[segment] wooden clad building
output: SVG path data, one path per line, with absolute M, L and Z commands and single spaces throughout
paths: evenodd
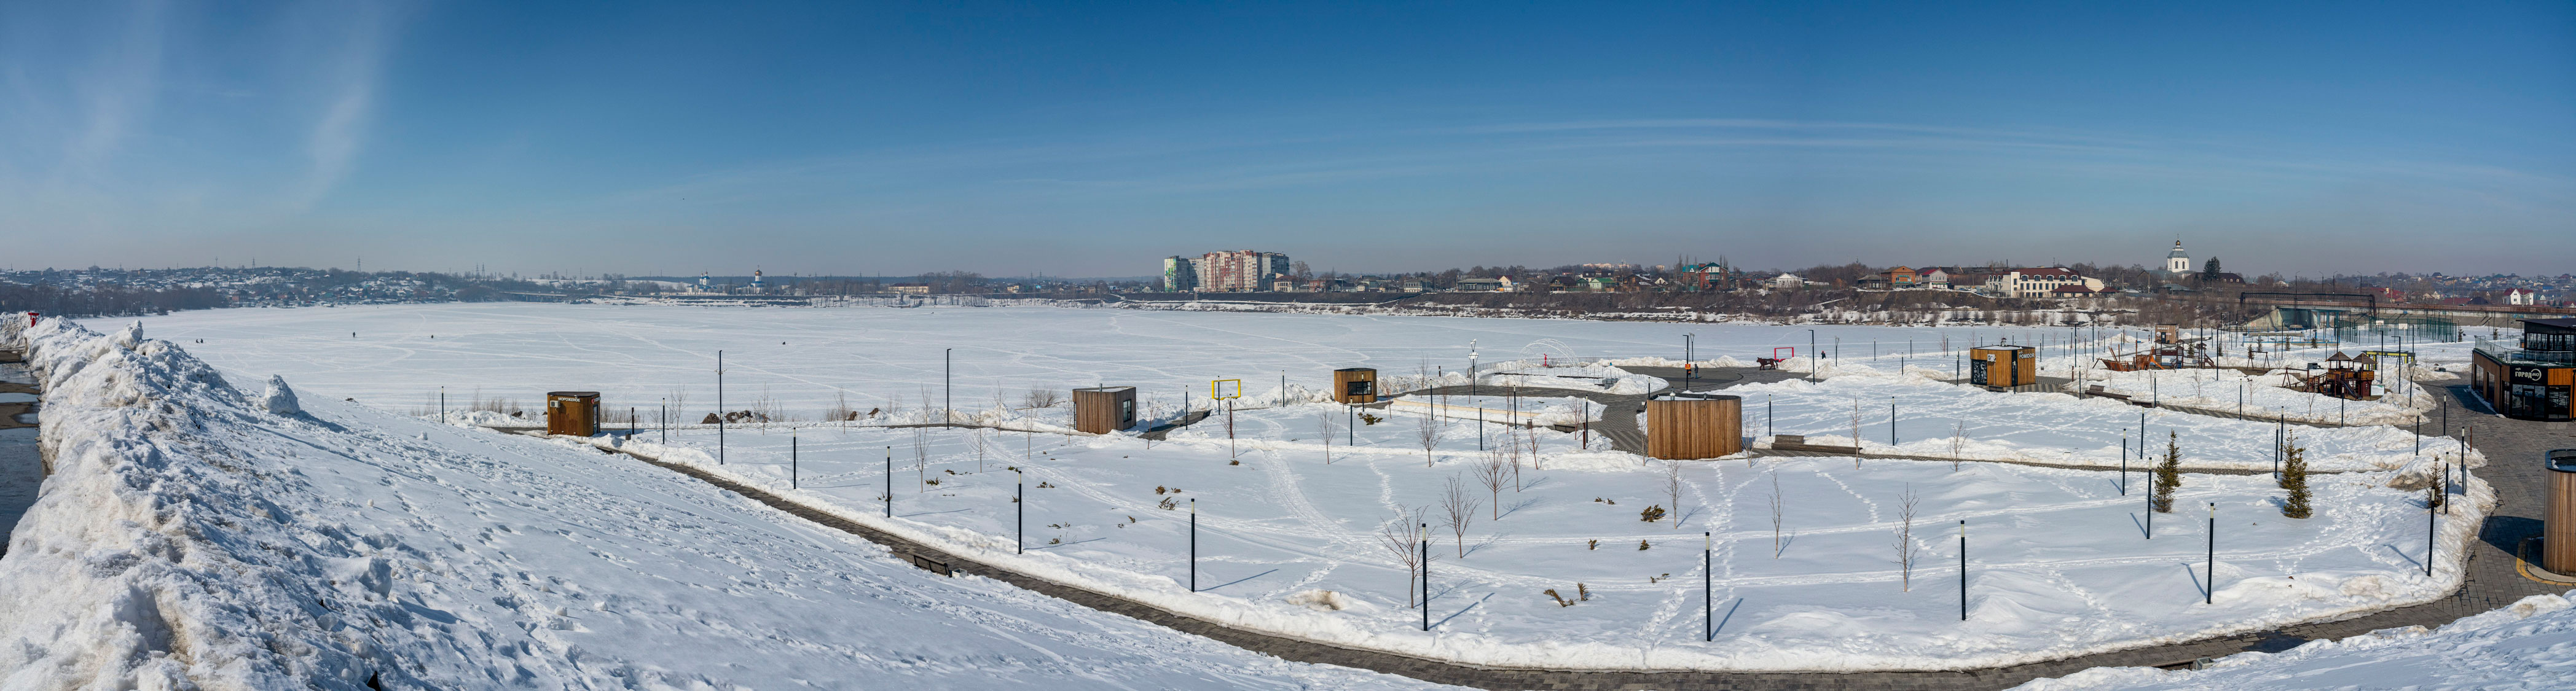
M 598 433 L 600 420 L 599 393 L 594 391 L 557 391 L 547 393 L 547 433 L 580 436 L 591 436 Z
M 2557 449 L 2546 452 L 2544 462 L 2548 470 L 2548 479 L 2541 561 L 2543 569 L 2562 575 L 2576 574 L 2576 449 Z
M 1075 389 L 1073 393 L 1075 428 L 1083 433 L 1104 434 L 1130 428 L 1137 423 L 1136 390 L 1133 386 L 1103 387 Z
M 1972 348 L 1969 354 L 1969 380 L 1972 384 L 1994 387 L 2011 387 L 2037 383 L 2037 350 L 2032 346 L 1990 345 Z
M 1740 452 L 1743 448 L 1741 398 L 1730 395 L 1698 396 L 1649 399 L 1646 404 L 1647 428 L 1647 456 L 1660 459 L 1701 459 L 1722 457 Z
M 2576 319 L 2523 319 L 2523 337 L 2518 347 L 2481 338 L 2472 352 L 2471 388 L 2500 413 L 2510 418 L 2545 421 L 2567 421 L 2576 418 Z
M 1338 402 L 1346 404 L 1373 404 L 1377 402 L 1379 394 L 1377 387 L 1377 370 L 1370 368 L 1347 368 L 1334 370 L 1333 394 Z

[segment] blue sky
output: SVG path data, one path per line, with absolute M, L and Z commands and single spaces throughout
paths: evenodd
M 1159 256 L 1234 248 L 1284 251 L 1321 269 L 1368 271 L 1728 256 L 1749 265 L 2154 262 L 2175 237 L 2245 273 L 2572 271 L 2576 244 L 2576 3 L 2130 3 L 1250 4 L 720 4 L 428 2 L 374 4 L 336 0 L 299 3 L 31 2 L 0 4 L 0 230 L 15 266 L 246 263 L 409 269 L 655 273 L 903 273 L 964 268 L 992 275 L 1147 275 Z

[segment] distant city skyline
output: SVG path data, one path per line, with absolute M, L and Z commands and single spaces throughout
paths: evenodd
M 366 2 L 200 6 L 138 1 L 0 6 L 0 230 L 14 267 L 270 265 L 512 273 L 907 275 L 957 269 L 992 275 L 1151 277 L 1163 257 L 1252 248 L 1351 273 L 1617 262 L 1670 265 L 1681 255 L 1786 270 L 1825 263 L 2157 266 L 2173 239 L 2246 275 L 2566 273 L 2576 252 L 2576 4 L 2167 4 L 2148 6 L 1862 3 L 1090 6 L 767 4 L 749 6 Z

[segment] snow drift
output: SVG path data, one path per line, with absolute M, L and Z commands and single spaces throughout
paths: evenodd
M 14 531 L 0 572 L 0 688 L 196 689 L 721 688 L 1246 688 L 1429 688 L 1414 680 L 1278 660 L 973 577 L 938 578 L 891 559 L 883 548 L 766 508 L 682 476 L 590 450 L 400 417 L 325 397 L 309 397 L 294 416 L 270 413 L 270 395 L 244 393 L 172 343 L 142 339 L 137 328 L 106 337 L 57 318 L 26 330 L 24 346 L 47 392 L 42 444 L 53 467 L 38 501 Z

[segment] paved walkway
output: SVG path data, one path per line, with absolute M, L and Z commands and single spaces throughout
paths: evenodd
M 1582 689 L 1586 690 L 1729 689 L 1979 690 L 2004 688 L 2042 677 L 2057 677 L 2097 666 L 2179 666 L 2197 659 L 2244 652 L 2285 650 L 2310 640 L 2345 637 L 2393 627 L 2437 626 L 2536 594 L 2561 592 L 2576 585 L 2547 583 L 2523 574 L 2515 556 L 2525 539 L 2539 534 L 2544 471 L 2538 460 L 2545 449 L 2576 447 L 2576 435 L 2561 426 L 2510 420 L 2475 412 L 2446 396 L 2454 427 L 2470 429 L 2493 465 L 2476 472 L 2495 486 L 2500 500 L 2468 556 L 2467 584 L 2460 590 L 2437 601 L 2341 621 L 2303 624 L 2265 632 L 2127 650 L 2010 667 L 1966 671 L 1837 673 L 1610 672 L 1504 669 L 1454 664 L 1403 655 L 1351 649 L 1250 632 L 978 563 L 841 519 L 810 507 L 686 467 L 648 460 L 809 520 L 883 544 L 896 551 L 944 563 L 960 572 L 985 576 L 1108 612 L 1117 613 L 1290 660 L 1368 669 L 1442 683 L 1486 689 Z M 1794 378 L 1794 374 L 1773 372 L 1714 382 L 1698 389 L 1717 389 L 1752 381 Z M 1635 408 L 1644 396 L 1581 395 L 1588 399 Z M 1607 416 L 1600 429 L 1621 429 L 1612 421 L 1626 417 L 1628 433 L 1634 433 L 1634 414 Z
M 37 439 L 38 430 L 32 414 L 36 404 L 24 402 L 0 403 L 0 556 L 7 553 L 6 537 L 37 498 L 45 473 Z M 22 397 L 38 392 L 18 353 L 0 350 L 0 394 L 18 394 Z

